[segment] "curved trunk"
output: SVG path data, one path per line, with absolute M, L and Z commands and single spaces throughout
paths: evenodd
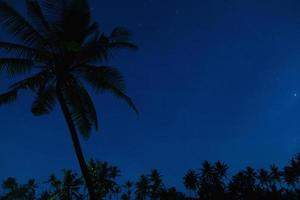
M 74 149 L 76 153 L 77 158 L 80 165 L 80 168 L 86 184 L 88 191 L 90 199 L 91 200 L 96 200 L 96 197 L 93 185 L 88 169 L 87 165 L 84 158 L 83 152 L 82 152 L 80 143 L 76 129 L 74 124 L 71 118 L 71 115 L 62 93 L 58 87 L 57 90 L 57 96 L 60 106 L 62 110 L 69 129 L 71 136 L 73 144 Z

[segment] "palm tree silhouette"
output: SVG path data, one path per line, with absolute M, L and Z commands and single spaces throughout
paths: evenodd
M 276 190 L 278 186 L 281 188 L 282 188 L 282 176 L 283 174 L 276 165 L 271 165 L 270 168 L 270 180 L 272 184 L 272 188 L 274 188 Z
M 29 77 L 13 84 L 9 87 L 9 91 L 0 96 L 0 104 L 13 102 L 17 97 L 19 90 L 29 90 L 35 93 L 36 97 L 31 108 L 32 113 L 37 116 L 49 113 L 58 101 L 69 129 L 76 154 L 91 200 L 96 199 L 92 183 L 80 144 L 77 130 L 85 139 L 89 137 L 93 127 L 98 128 L 97 115 L 91 98 L 84 86 L 85 83 L 90 84 L 95 91 L 109 91 L 127 102 L 130 107 L 137 111 L 132 101 L 125 93 L 125 85 L 122 75 L 117 69 L 107 66 L 100 66 L 101 62 L 107 60 L 114 49 L 121 48 L 135 49 L 137 47 L 130 41 L 131 35 L 125 28 L 115 28 L 109 36 L 100 32 L 96 23 L 91 21 L 91 12 L 87 0 L 26 0 L 27 11 L 30 22 L 5 1 L 0 0 L 0 23 L 20 43 L 8 42 L 0 42 L 0 50 L 7 54 L 0 58 L 0 70 L 4 71 L 13 76 L 19 74 L 30 73 Z
M 149 180 L 147 176 L 143 175 L 141 175 L 139 179 L 136 183 L 136 190 L 135 195 L 136 193 L 136 199 L 139 200 L 145 200 L 149 194 Z
M 29 180 L 26 184 L 18 184 L 16 179 L 12 177 L 11 177 L 9 178 L 8 178 L 3 182 L 2 187 L 6 193 L 5 192 L 4 196 L 0 197 L 0 200 L 6 200 L 21 199 L 28 200 L 35 199 L 36 195 L 36 183 L 34 179 Z
M 216 172 L 220 179 L 223 179 L 227 177 L 227 172 L 229 168 L 227 164 L 220 162 L 222 161 L 218 161 L 216 162 L 214 167 Z
M 155 170 L 152 170 L 148 177 L 149 177 L 150 184 L 149 186 L 150 192 L 149 190 L 150 199 L 153 200 L 158 200 L 161 192 L 164 187 L 164 186 L 161 174 L 157 171 L 159 170 L 153 169 Z
M 267 170 L 263 169 L 260 169 L 258 172 L 258 173 L 257 177 L 260 183 L 261 187 L 265 190 L 267 190 L 269 187 L 270 180 L 270 176 Z
M 74 173 L 70 170 L 64 170 L 64 176 L 62 180 L 59 180 L 55 175 L 51 175 L 48 181 L 53 189 L 52 193 L 51 191 L 51 196 L 54 200 L 56 197 L 61 200 L 66 200 L 79 199 L 77 200 L 83 199 L 84 195 L 80 193 L 80 189 L 83 183 L 82 179 L 75 173 Z
M 183 178 L 183 182 L 186 189 L 193 192 L 193 198 L 196 198 L 197 195 L 198 183 L 199 185 L 198 181 L 198 177 L 197 173 L 193 170 L 189 170 Z
M 206 161 L 205 160 L 202 164 L 202 167 L 200 168 L 199 183 L 199 187 L 198 194 L 199 198 L 204 200 L 209 199 L 213 199 L 213 195 L 212 189 L 214 184 L 215 174 L 214 167 L 210 162 Z
M 124 200 L 131 200 L 132 198 L 131 199 L 132 193 L 132 191 L 134 184 L 132 181 L 126 181 L 124 185 L 123 186 L 125 190 L 125 193 L 122 194 L 121 199 Z
M 107 162 L 103 162 L 91 160 L 88 163 L 88 167 L 90 172 L 96 195 L 99 199 L 104 199 L 102 198 L 109 196 L 110 198 L 114 194 L 119 190 L 119 186 L 116 182 L 116 178 L 120 176 L 120 171 L 118 167 L 109 165 Z
M 292 164 L 292 166 L 288 166 L 284 167 L 284 179 L 286 184 L 294 189 L 296 189 L 297 183 L 297 173 L 295 169 Z

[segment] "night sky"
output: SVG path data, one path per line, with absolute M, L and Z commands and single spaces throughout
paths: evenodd
M 125 26 L 132 32 L 139 47 L 139 51 L 118 51 L 108 63 L 122 70 L 127 82 L 128 94 L 132 97 L 141 112 L 137 116 L 125 103 L 109 94 L 93 95 L 100 121 L 100 132 L 94 132 L 90 140 L 82 142 L 86 158 L 104 160 L 121 168 L 124 179 L 136 179 L 139 174 L 147 173 L 155 167 L 159 170 L 168 184 L 181 187 L 182 177 L 188 169 L 198 169 L 204 160 L 214 161 L 221 160 L 230 165 L 232 173 L 249 165 L 256 167 L 266 167 L 273 163 L 283 166 L 300 148 L 300 0 L 122 0 L 112 0 L 106 1 L 90 0 L 94 18 L 100 24 L 103 31 L 108 33 L 114 26 Z M 58 106 L 49 116 L 33 117 L 30 111 L 31 93 L 22 93 L 16 103 L 0 108 L 1 133 L 0 146 L 0 180 L 12 175 L 23 181 L 32 177 L 45 181 L 50 173 L 60 173 L 62 169 L 68 168 L 78 170 L 78 165 L 66 124 Z M 9 83 L 4 76 L 0 81 L 1 92 L 5 90 Z M 12 3 L 22 10 L 22 0 L 13 0 Z M 1 34 L 0 41 L 9 39 L 5 34 Z

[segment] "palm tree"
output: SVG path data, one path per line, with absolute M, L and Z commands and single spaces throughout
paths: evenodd
M 125 193 L 126 197 L 125 199 L 130 200 L 131 200 L 132 188 L 134 183 L 131 181 L 126 181 L 124 185 L 124 187 L 126 190 L 126 195 Z
M 283 174 L 276 165 L 271 165 L 270 168 L 270 177 L 272 184 L 272 188 L 277 189 L 278 184 L 281 189 L 282 187 L 282 176 Z
M 131 35 L 127 30 L 119 27 L 114 29 L 111 34 L 107 35 L 99 31 L 97 24 L 91 20 L 91 13 L 87 0 L 25 0 L 29 21 L 4 0 L 0 0 L 0 23 L 18 42 L 0 42 L 1 55 L 6 54 L 0 58 L 0 70 L 6 72 L 12 76 L 24 73 L 31 76 L 11 85 L 8 91 L 0 96 L 0 104 L 14 102 L 20 90 L 29 90 L 35 93 L 36 97 L 30 111 L 37 116 L 49 113 L 58 101 L 69 129 L 73 144 L 85 182 L 89 192 L 90 199 L 95 200 L 94 190 L 81 147 L 77 131 L 86 138 L 90 137 L 91 130 L 98 127 L 96 111 L 91 98 L 84 86 L 85 83 L 90 84 L 95 91 L 109 91 L 127 102 L 130 107 L 137 111 L 132 101 L 125 93 L 125 87 L 123 77 L 117 69 L 107 66 L 101 66 L 101 62 L 107 60 L 114 49 L 123 48 L 135 49 L 137 47 L 130 42 Z
M 227 177 L 227 173 L 229 168 L 227 164 L 220 162 L 222 161 L 218 161 L 214 164 L 216 165 L 214 166 L 216 174 L 218 175 L 220 179 L 228 178 Z
M 206 161 L 205 160 L 202 164 L 202 168 L 200 169 L 201 175 L 201 177 L 199 178 L 203 179 L 208 182 L 211 182 L 211 179 L 214 174 L 214 168 L 213 164 L 212 166 L 210 162 Z
M 257 177 L 260 183 L 260 184 L 264 190 L 267 190 L 269 186 L 270 178 L 270 176 L 267 170 L 263 169 L 261 169 L 258 171 L 258 175 Z
M 186 189 L 193 192 L 195 194 L 193 195 L 196 199 L 197 190 L 198 186 L 199 183 L 198 182 L 198 177 L 197 173 L 193 170 L 189 170 L 183 178 L 183 182 Z
M 149 194 L 149 180 L 147 176 L 143 175 L 141 175 L 139 179 L 136 183 L 136 190 L 135 192 L 136 196 L 136 200 L 145 200 Z
M 296 189 L 297 177 L 295 170 L 290 166 L 286 166 L 285 168 L 284 166 L 284 180 L 287 185 L 288 186 L 293 187 L 291 188 Z
M 150 188 L 149 186 L 150 192 L 149 190 L 150 198 L 151 200 L 155 200 L 159 199 L 159 195 L 164 187 L 164 186 L 161 174 L 157 171 L 159 170 L 153 169 L 155 170 L 152 170 L 148 177 L 149 177 L 150 185 L 149 184 Z
M 120 175 L 120 171 L 118 167 L 109 165 L 107 162 L 103 162 L 91 160 L 88 163 L 88 167 L 90 172 L 93 185 L 95 189 L 96 196 L 101 199 L 108 196 L 111 196 L 116 193 L 116 192 L 119 188 L 118 183 L 117 185 L 116 180 Z
M 77 200 L 83 199 L 83 194 L 80 193 L 80 189 L 83 183 L 81 178 L 77 176 L 77 174 L 72 172 L 71 170 L 65 170 L 63 180 L 59 180 L 55 175 L 51 175 L 48 181 L 53 189 L 51 193 L 52 198 L 56 197 L 61 200 L 66 200 L 79 199 Z
M 134 183 L 130 181 L 126 181 L 124 185 L 123 186 L 126 191 L 124 191 L 126 192 L 122 194 L 121 197 L 122 200 L 131 200 L 132 188 L 134 184 Z
M 122 191 L 120 186 L 119 186 L 115 188 L 115 192 L 114 193 L 115 199 L 119 199 L 119 195 L 120 195 Z
M 247 182 L 247 185 L 249 185 L 253 187 L 255 187 L 256 183 L 256 179 L 257 175 L 256 171 L 251 167 L 246 167 L 245 171 L 244 172 Z
M 4 196 L 0 196 L 0 200 L 10 200 L 14 199 L 27 200 L 31 200 L 36 198 L 36 190 L 37 186 L 35 180 L 33 179 L 29 180 L 26 184 L 19 184 L 15 178 L 11 177 L 9 178 L 7 178 L 3 183 L 2 187 L 5 192 Z

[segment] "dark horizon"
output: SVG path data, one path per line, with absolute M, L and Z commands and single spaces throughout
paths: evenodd
M 108 32 L 117 25 L 127 27 L 133 34 L 133 38 L 139 47 L 138 51 L 120 51 L 108 63 L 120 69 L 126 80 L 128 93 L 136 103 L 140 111 L 138 116 L 123 103 L 108 94 L 93 96 L 99 115 L 100 130 L 94 133 L 88 141 L 81 140 L 86 158 L 91 158 L 106 161 L 121 168 L 124 179 L 132 179 L 155 168 L 162 173 L 166 182 L 171 185 L 181 186 L 181 178 L 187 169 L 198 169 L 204 160 L 215 161 L 220 160 L 230 165 L 232 173 L 249 165 L 256 167 L 266 167 L 273 163 L 282 166 L 296 153 L 300 151 L 300 128 L 299 124 L 300 112 L 300 90 L 299 77 L 300 71 L 298 57 L 300 49 L 300 2 L 296 0 L 251 1 L 225 0 L 200 1 L 190 0 L 184 2 L 177 0 L 152 0 L 124 2 L 120 0 L 102 1 L 90 0 L 90 4 L 93 9 L 93 18 L 97 21 L 104 32 Z M 49 115 L 35 118 L 30 112 L 30 103 L 33 99 L 28 93 L 22 92 L 18 101 L 11 105 L 0 107 L 0 118 L 3 125 L 0 146 L 0 181 L 9 176 L 17 177 L 21 181 L 33 177 L 43 181 L 51 173 L 59 173 L 63 169 L 79 170 L 63 115 L 56 109 Z M 10 81 L 4 77 L 0 81 L 1 91 L 5 90 Z M 24 6 L 17 0 L 13 0 L 11 4 L 24 11 Z M 0 40 L 5 40 L 10 38 L 1 31 Z

